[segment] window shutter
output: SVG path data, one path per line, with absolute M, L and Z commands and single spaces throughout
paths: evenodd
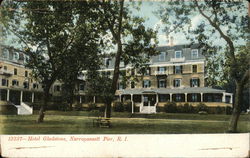
M 181 72 L 182 74 L 183 72 L 183 66 L 182 65 L 180 66 Z
M 175 74 L 175 66 L 173 66 L 173 74 Z
M 9 84 L 9 80 L 7 80 L 7 88 Z
M 144 81 L 143 79 L 142 86 L 144 89 Z
M 194 87 L 192 85 L 192 79 L 190 79 L 190 87 Z
M 165 79 L 165 83 L 164 88 L 166 88 L 167 81 Z
M 175 87 L 175 80 L 173 80 L 173 87 Z
M 159 78 L 157 82 L 157 86 L 159 89 L 160 82 Z
M 149 79 L 149 87 L 151 87 L 151 81 Z
M 196 86 L 200 87 L 200 79 L 197 79 L 198 85 Z

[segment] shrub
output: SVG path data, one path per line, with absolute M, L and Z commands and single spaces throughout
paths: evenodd
M 140 108 L 141 107 L 134 106 L 134 112 L 139 112 Z
M 224 110 L 223 109 L 222 107 L 218 106 L 215 108 L 215 113 L 218 114 L 222 114 Z
M 170 113 L 176 113 L 177 111 L 177 106 L 175 102 L 167 102 L 164 106 L 164 111 Z
M 178 104 L 180 105 L 177 105 L 177 112 L 180 113 L 184 113 L 183 105 L 182 104 Z
M 127 101 L 123 103 L 124 109 L 125 111 L 130 112 L 132 111 L 132 102 L 131 101 Z
M 78 111 L 82 111 L 83 109 L 82 104 L 79 103 L 74 106 L 74 110 Z
M 199 103 L 196 107 L 196 111 L 198 112 L 203 111 L 208 112 L 208 108 L 206 104 L 202 103 Z
M 233 111 L 232 107 L 228 106 L 226 108 L 226 113 L 227 115 L 231 115 L 232 113 L 232 109 Z
M 70 109 L 69 105 L 66 103 L 59 103 L 61 104 L 57 104 L 58 108 L 58 110 L 63 111 L 69 111 Z
M 156 106 L 156 112 L 165 112 L 165 111 L 164 107 L 158 106 Z
M 87 107 L 87 111 L 89 111 L 96 110 L 97 109 L 97 105 L 94 103 L 89 103 Z
M 99 106 L 99 112 L 105 112 L 105 106 L 101 106 L 100 108 Z
M 122 102 L 114 102 L 113 109 L 115 112 L 124 112 L 124 106 Z

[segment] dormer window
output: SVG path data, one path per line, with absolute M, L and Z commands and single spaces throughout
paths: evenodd
M 105 66 L 108 67 L 109 67 L 109 66 L 111 63 L 111 59 L 109 58 L 105 58 Z
M 191 52 L 191 58 L 194 59 L 198 58 L 198 49 L 193 49 Z
M 182 51 L 175 51 L 175 58 L 182 58 Z
M 15 61 L 19 60 L 19 53 L 15 52 L 17 53 L 14 53 L 13 58 Z
M 159 61 L 165 61 L 166 53 L 167 52 L 161 52 L 159 56 Z

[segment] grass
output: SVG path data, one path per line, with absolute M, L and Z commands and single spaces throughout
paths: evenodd
M 187 114 L 176 114 L 162 113 L 147 115 L 142 115 L 138 114 L 131 117 L 131 113 L 112 113 L 112 128 L 103 128 L 93 127 L 92 124 L 93 119 L 95 119 L 96 113 L 92 112 L 78 111 L 65 112 L 57 111 L 47 111 L 46 114 L 44 123 L 39 124 L 35 123 L 38 116 L 36 111 L 34 115 L 23 116 L 13 115 L 0 115 L 0 134 L 173 134 L 196 133 L 225 133 L 227 129 L 228 125 L 229 115 L 209 115 Z M 238 126 L 238 130 L 243 133 L 250 132 L 250 125 L 249 123 L 250 119 L 249 115 L 241 115 Z

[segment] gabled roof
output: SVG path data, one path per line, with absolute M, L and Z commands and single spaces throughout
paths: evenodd
M 167 88 L 156 88 L 148 89 L 150 88 L 133 89 L 128 89 L 120 90 L 120 93 L 125 95 L 126 94 L 148 94 L 146 93 L 155 94 L 167 94 L 171 93 L 175 94 L 182 93 L 221 93 L 225 92 L 225 90 L 221 90 L 208 87 L 190 87 L 188 88 L 173 88 L 175 89 Z

